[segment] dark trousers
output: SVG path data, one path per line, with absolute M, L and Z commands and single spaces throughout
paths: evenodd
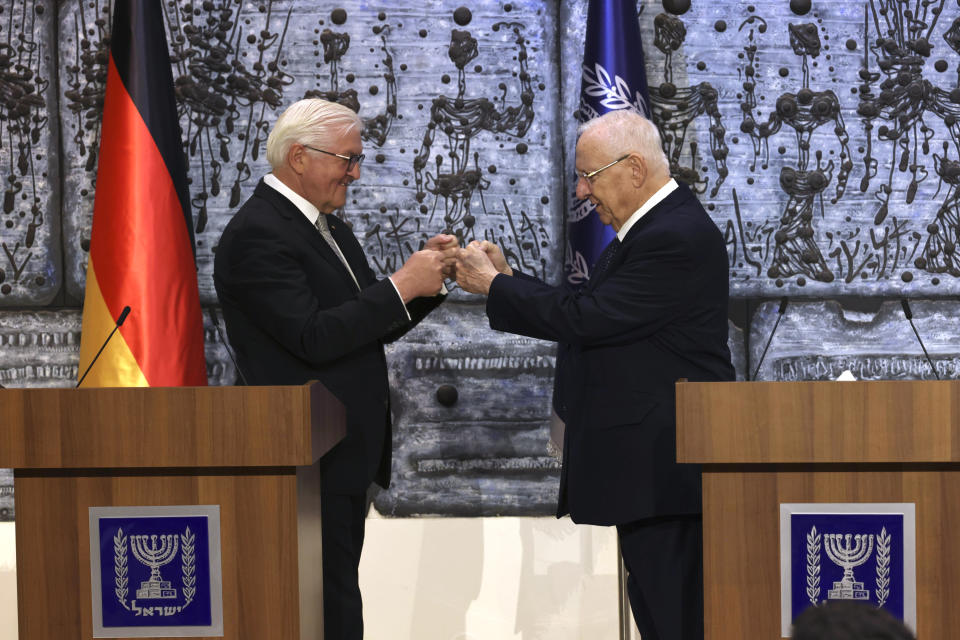
M 358 572 L 365 529 L 366 495 L 321 494 L 324 634 L 325 640 L 363 640 L 362 603 Z
M 627 588 L 631 606 L 642 640 L 703 640 L 703 604 L 702 517 L 698 515 L 651 518 L 617 526 L 622 556 L 628 572 Z

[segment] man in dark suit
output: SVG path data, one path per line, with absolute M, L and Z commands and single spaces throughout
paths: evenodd
M 731 380 L 735 377 L 727 345 L 728 259 L 722 235 L 689 189 L 673 180 L 654 125 L 633 111 L 615 111 L 582 125 L 576 151 L 577 196 L 592 201 L 601 220 L 618 233 L 601 255 L 588 283 L 576 291 L 551 286 L 508 267 L 500 250 L 487 241 L 461 249 L 456 268 L 458 281 L 465 290 L 488 295 L 486 308 L 491 328 L 559 343 L 553 407 L 565 425 L 558 517 L 568 513 L 576 523 L 617 526 L 622 555 L 629 573 L 627 592 L 643 640 L 703 640 L 701 488 L 699 467 L 676 463 L 675 382 L 682 377 L 692 381 Z
M 267 141 L 267 156 L 272 168 L 225 228 L 216 251 L 214 279 L 230 339 L 246 383 L 253 385 L 294 385 L 318 379 L 346 406 L 347 436 L 320 460 L 325 638 L 329 640 L 355 640 L 364 636 L 358 573 L 366 510 L 366 493 L 372 482 L 388 487 L 391 462 L 391 435 L 388 379 L 383 344 L 402 335 L 442 301 L 443 276 L 455 259 L 456 238 L 438 234 L 391 276 L 378 281 L 350 227 L 331 213 L 344 205 L 349 184 L 360 177 L 362 122 L 351 109 L 322 100 L 303 100 L 289 107 L 279 118 Z

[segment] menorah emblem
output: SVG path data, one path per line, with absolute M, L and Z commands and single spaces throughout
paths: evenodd
M 171 586 L 171 582 L 163 581 L 159 569 L 170 562 L 176 557 L 178 550 L 178 536 L 174 534 L 167 535 L 135 535 L 130 537 L 131 549 L 136 559 L 144 565 L 150 567 L 151 573 L 149 580 L 141 582 L 140 589 L 136 591 L 138 599 L 152 599 L 156 598 L 173 599 L 178 597 L 177 590 Z
M 859 600 L 870 600 L 870 591 L 864 588 L 864 583 L 855 581 L 853 569 L 867 561 L 873 551 L 874 539 L 874 534 L 851 534 L 825 534 L 824 539 L 824 544 L 827 555 L 834 563 L 844 569 L 844 574 L 842 580 L 833 582 L 833 589 L 828 591 L 828 599 Z

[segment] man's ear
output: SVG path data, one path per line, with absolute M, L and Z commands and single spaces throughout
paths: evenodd
M 647 166 L 645 161 L 641 155 L 633 152 L 627 160 L 631 170 L 631 181 L 634 188 L 640 188 L 646 181 L 648 174 Z
M 305 170 L 306 150 L 304 146 L 298 143 L 292 143 L 288 151 L 286 157 L 288 166 L 298 175 L 302 174 Z

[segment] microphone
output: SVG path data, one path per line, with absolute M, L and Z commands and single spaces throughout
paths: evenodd
M 913 314 L 906 298 L 902 298 L 900 301 L 905 316 L 913 330 L 926 358 L 937 380 L 940 380 L 938 373 L 912 320 Z
M 224 337 L 221 331 L 219 318 L 215 308 L 210 306 L 209 310 L 210 316 L 215 329 L 231 360 L 244 386 L 249 386 L 240 368 L 230 347 Z
M 114 327 L 93 359 L 86 369 L 75 387 L 76 388 L 80 387 L 87 375 L 94 365 L 113 336 L 119 328 L 125 321 L 131 311 L 130 306 L 125 306 L 117 320 Z
M 752 379 L 755 380 L 770 345 L 777 329 L 783 317 L 785 311 L 788 305 L 788 297 L 782 297 L 778 309 L 778 317 L 768 339 L 761 356 L 755 369 L 752 378 L 748 378 L 748 380 Z

